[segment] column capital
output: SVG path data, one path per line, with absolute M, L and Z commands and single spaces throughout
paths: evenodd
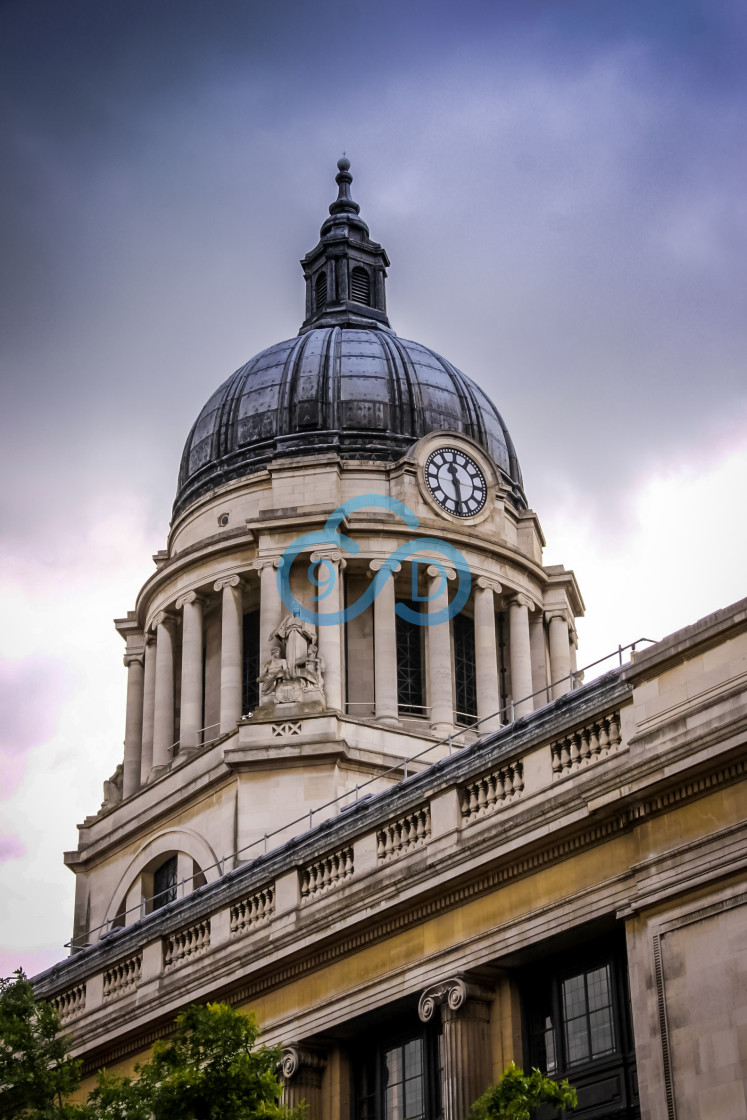
M 570 628 L 572 625 L 569 612 L 566 608 L 556 608 L 544 611 L 544 616 L 545 620 L 548 624 L 555 619 L 560 619 Z
M 392 565 L 389 563 L 389 559 L 382 559 L 378 558 L 370 561 L 369 566 L 369 571 L 376 572 L 386 566 L 392 574 L 400 572 L 402 567 L 400 563 Z
M 339 563 L 342 570 L 346 568 L 346 561 L 342 550 L 338 548 L 331 548 L 315 551 L 312 553 L 310 558 L 312 563 L 317 563 L 323 561 L 328 561 L 332 563 Z
M 458 1010 L 464 1006 L 468 1000 L 475 1000 L 479 1002 L 489 1002 L 493 997 L 492 990 L 482 985 L 470 982 L 459 976 L 449 978 L 428 987 L 421 994 L 418 1004 L 418 1014 L 421 1022 L 429 1022 L 433 1017 L 437 1006 L 446 1006 L 453 1011 Z
M 501 593 L 503 589 L 501 584 L 497 581 L 487 577 L 481 576 L 476 579 L 476 585 L 482 589 L 491 590 L 497 594 Z
M 155 631 L 161 625 L 166 625 L 173 624 L 174 618 L 173 612 L 169 609 L 165 609 L 158 612 L 151 621 L 150 625 L 150 629 Z
M 526 608 L 529 611 L 533 611 L 536 606 L 533 600 L 528 596 L 522 593 L 518 593 L 509 598 L 509 606 L 518 606 Z
M 175 605 L 175 609 L 178 610 L 182 609 L 186 604 L 195 604 L 202 606 L 206 605 L 206 600 L 195 591 L 189 591 L 177 599 Z
M 123 659 L 123 663 L 126 668 L 128 668 L 133 664 L 138 664 L 142 666 L 144 665 L 144 651 L 139 652 L 125 652 Z
M 271 567 L 277 569 L 283 567 L 284 561 L 282 557 L 257 557 L 250 563 L 250 568 L 255 571 L 260 572 L 266 568 Z
M 440 567 L 434 564 L 429 564 L 426 570 L 426 574 L 431 578 L 442 577 L 445 573 L 447 580 L 452 581 L 456 578 L 456 570 L 446 565 Z
M 241 583 L 241 577 L 237 574 L 226 576 L 219 578 L 214 585 L 214 589 L 217 593 L 227 587 L 238 588 Z
M 322 1052 L 305 1048 L 296 1044 L 291 1044 L 283 1048 L 280 1063 L 282 1075 L 286 1080 L 291 1080 L 302 1070 L 322 1071 L 327 1063 L 326 1057 Z

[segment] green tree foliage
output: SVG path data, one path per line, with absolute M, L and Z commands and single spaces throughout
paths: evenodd
M 184 1120 L 302 1120 L 303 1110 L 290 1111 L 278 1104 L 281 1089 L 277 1076 L 278 1050 L 254 1046 L 260 1031 L 253 1015 L 240 1013 L 223 1004 L 190 1005 L 177 1019 L 175 1032 L 171 1040 L 155 1042 L 150 1062 L 135 1067 L 136 1078 L 119 1078 L 104 1071 L 99 1077 L 99 1085 L 88 1098 L 92 1120 Z
M 69 1058 L 68 1039 L 59 1034 L 60 1024 L 57 1010 L 46 1002 L 35 1000 L 33 988 L 20 968 L 11 978 L 0 979 L 0 1116 L 5 1120 L 22 1116 L 26 1120 L 83 1120 L 87 1115 L 86 1108 L 65 1103 L 65 1099 L 79 1087 L 81 1062 Z
M 553 1105 L 558 1108 L 574 1108 L 577 1104 L 576 1092 L 565 1079 L 557 1083 L 535 1068 L 527 1075 L 512 1062 L 508 1067 L 497 1084 L 489 1089 L 476 1101 L 471 1110 L 469 1120 L 532 1120 L 535 1108 L 544 1104 Z

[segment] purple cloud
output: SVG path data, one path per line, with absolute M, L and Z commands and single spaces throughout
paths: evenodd
M 0 796 L 7 797 L 13 792 L 23 777 L 27 755 L 35 748 L 45 743 L 54 732 L 61 704 L 66 692 L 66 669 L 61 662 L 46 657 L 31 657 L 17 662 L 0 660 L 0 792 Z

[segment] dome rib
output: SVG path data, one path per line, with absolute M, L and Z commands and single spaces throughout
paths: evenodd
M 444 358 L 420 344 L 372 327 L 342 327 L 329 325 L 305 330 L 301 335 L 264 350 L 240 368 L 211 396 L 190 432 L 181 461 L 174 517 L 217 487 L 265 468 L 274 457 L 338 453 L 343 459 L 399 461 L 416 440 L 434 431 L 451 431 L 469 436 L 490 456 L 518 508 L 526 505 L 515 449 L 500 414 L 480 388 Z

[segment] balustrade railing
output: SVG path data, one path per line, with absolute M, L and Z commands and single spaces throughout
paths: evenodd
M 576 728 L 551 744 L 553 780 L 562 777 L 607 756 L 621 745 L 620 712 L 616 711 L 603 717 L 597 718 L 581 728 Z
M 491 814 L 505 804 L 515 801 L 524 791 L 523 763 L 520 759 L 492 770 L 464 786 L 461 791 L 460 802 L 463 823 L 467 823 Z
M 85 1011 L 86 1001 L 86 983 L 73 987 L 52 998 L 50 1002 L 56 1009 L 59 1015 L 60 1023 L 64 1024 Z
M 164 970 L 169 971 L 205 953 L 210 948 L 210 919 L 206 918 L 197 922 L 193 925 L 166 937 L 164 945 Z
M 303 869 L 301 873 L 301 899 L 303 903 L 316 898 L 338 887 L 346 880 L 352 877 L 354 868 L 353 851 L 352 847 L 346 847 L 321 858 Z
M 379 863 L 388 862 L 422 845 L 430 838 L 431 830 L 430 809 L 429 805 L 424 805 L 377 831 L 376 837 L 377 845 L 377 859 Z
M 103 1001 L 107 1002 L 118 998 L 135 989 L 141 977 L 142 961 L 142 953 L 140 952 L 106 969 L 103 975 Z
M 254 929 L 272 918 L 275 911 L 275 888 L 273 883 L 240 901 L 230 906 L 230 931 L 231 937 L 237 937 Z

